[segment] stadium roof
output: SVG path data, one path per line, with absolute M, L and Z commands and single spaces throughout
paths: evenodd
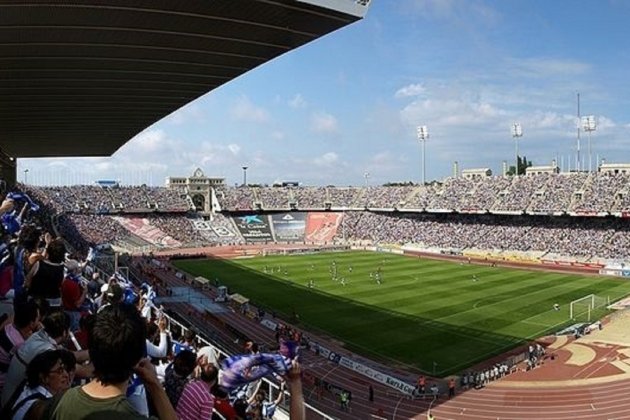
M 0 149 L 10 157 L 108 156 L 142 130 L 191 101 L 271 59 L 360 19 L 367 10 L 369 0 L 162 0 L 78 0 L 63 2 L 46 2 L 39 0 L 28 2 L 3 0 L 0 5 Z

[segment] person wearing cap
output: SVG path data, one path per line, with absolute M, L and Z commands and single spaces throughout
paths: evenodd
M 69 316 L 71 320 L 70 331 L 75 332 L 79 329 L 79 322 L 84 310 L 84 305 L 87 295 L 87 289 L 80 275 L 81 271 L 81 266 L 78 261 L 70 259 L 65 262 L 66 274 L 61 285 L 61 294 L 62 306 L 64 310 Z

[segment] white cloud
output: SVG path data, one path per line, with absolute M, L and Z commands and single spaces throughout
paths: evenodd
M 336 153 L 332 152 L 327 152 L 327 153 L 314 159 L 314 163 L 319 166 L 329 166 L 335 164 L 339 161 L 339 157 Z
M 321 133 L 334 133 L 338 131 L 338 123 L 336 118 L 332 115 L 324 112 L 320 112 L 312 115 L 311 120 L 311 128 L 314 132 Z
M 288 105 L 292 108 L 296 109 L 301 108 L 305 108 L 307 107 L 307 103 L 306 101 L 301 94 L 298 93 L 292 98 L 288 101 Z
M 192 122 L 198 122 L 203 120 L 204 116 L 201 108 L 197 105 L 192 104 L 188 104 L 180 108 L 172 113 L 166 117 L 165 122 L 169 123 L 173 125 L 181 125 Z
M 172 140 L 168 138 L 168 137 L 164 131 L 159 129 L 150 129 L 142 132 L 125 144 L 121 150 L 128 149 L 133 152 L 134 151 L 140 153 L 154 153 L 164 149 L 169 148 L 172 144 Z
M 268 111 L 261 107 L 255 105 L 245 96 L 241 96 L 236 101 L 234 105 L 231 109 L 231 113 L 232 117 L 239 121 L 259 123 L 265 123 L 269 121 L 270 117 Z
M 235 156 L 239 154 L 241 150 L 241 148 L 239 145 L 235 144 L 229 144 L 227 147 L 230 152 Z
M 418 96 L 425 93 L 426 89 L 423 85 L 418 83 L 419 84 L 411 84 L 403 87 L 398 90 L 395 94 L 395 98 L 403 98 L 407 97 Z
M 453 126 L 459 126 L 478 127 L 495 121 L 500 117 L 506 116 L 507 112 L 498 108 L 491 104 L 485 102 L 465 99 L 444 99 L 438 98 L 413 102 L 401 110 L 401 117 L 403 121 L 410 125 L 414 125 Z

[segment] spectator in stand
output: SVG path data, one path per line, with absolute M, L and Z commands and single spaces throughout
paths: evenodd
M 84 419 L 90 416 L 106 416 L 141 420 L 146 418 L 135 411 L 127 400 L 126 393 L 132 373 L 136 373 L 146 388 L 153 404 L 161 420 L 177 420 L 177 415 L 157 377 L 155 370 L 148 359 L 143 359 L 146 349 L 146 323 L 132 305 L 113 304 L 99 312 L 92 332 L 90 344 L 90 357 L 94 365 L 94 380 L 85 385 L 68 390 L 59 401 L 52 414 L 52 420 Z
M 220 386 L 215 386 L 213 389 L 213 394 L 215 398 L 214 403 L 214 410 L 227 420 L 237 420 L 237 414 L 235 409 L 230 403 L 228 395 Z
M 196 332 L 190 328 L 189 328 L 184 331 L 183 336 L 183 341 L 181 342 L 177 341 L 173 341 L 172 348 L 172 353 L 175 355 L 184 350 L 188 350 L 195 353 L 197 351 L 195 342 L 196 338 Z
M 148 323 L 146 343 L 146 355 L 153 358 L 162 358 L 166 357 L 168 353 L 169 335 L 167 331 L 168 322 L 166 318 L 162 316 L 158 321 L 157 326 L 153 323 Z M 158 341 L 158 345 L 154 344 L 154 341 Z M 159 334 L 159 341 L 158 338 L 158 332 Z
M 183 350 L 176 355 L 172 363 L 167 366 L 165 373 L 165 381 L 164 386 L 168 397 L 173 407 L 177 407 L 180 398 L 185 386 L 191 379 L 191 377 L 197 365 L 197 360 L 195 354 L 191 351 L 187 350 Z
M 69 371 L 63 360 L 74 360 L 74 356 L 66 350 L 48 350 L 37 355 L 29 364 L 26 370 L 26 377 L 25 384 L 17 388 L 15 393 L 3 409 L 4 418 L 16 420 L 41 418 L 46 405 L 41 403 L 66 390 L 71 386 Z
M 13 322 L 7 323 L 0 331 L 0 393 L 4 386 L 11 359 L 26 340 L 41 327 L 39 309 L 34 302 L 24 302 L 26 303 L 17 304 L 14 308 Z
M 35 299 L 45 299 L 51 307 L 61 307 L 61 285 L 64 278 L 64 269 L 63 262 L 65 258 L 66 250 L 63 240 L 58 238 L 53 240 L 48 243 L 44 254 L 44 258 L 34 263 L 25 280 L 25 287 L 28 291 L 28 295 Z
M 198 378 L 188 383 L 184 388 L 177 405 L 177 415 L 180 420 L 189 420 L 208 419 L 212 417 L 214 402 L 214 397 L 211 392 L 212 387 L 217 383 L 219 369 L 212 364 L 206 363 L 199 366 L 199 374 Z
M 47 315 L 42 321 L 44 328 L 31 335 L 17 351 L 11 361 L 8 370 L 5 386 L 2 392 L 2 405 L 4 406 L 15 391 L 18 386 L 26 377 L 26 367 L 35 356 L 47 350 L 55 350 L 61 348 L 61 344 L 67 340 L 68 336 L 69 321 L 68 316 L 63 312 L 57 311 Z M 78 366 L 78 372 L 81 377 L 89 377 L 91 369 L 85 366 Z M 79 363 L 86 361 L 88 357 L 87 352 L 83 351 L 74 353 Z
M 15 302 L 20 302 L 25 301 L 27 297 L 24 287 L 27 275 L 34 264 L 42 258 L 41 254 L 37 253 L 41 235 L 41 231 L 34 225 L 30 224 L 22 225 L 18 238 L 18 244 L 15 250 L 14 255 L 13 290 L 13 294 L 7 294 L 7 297 L 13 296 Z M 51 240 L 50 234 L 45 236 L 47 241 Z
M 69 315 L 71 323 L 70 327 L 70 331 L 74 333 L 79 329 L 79 324 L 82 314 L 87 314 L 88 310 L 84 305 L 86 301 L 87 293 L 87 285 L 81 277 L 81 265 L 75 260 L 67 260 L 65 263 L 67 273 L 61 284 L 61 294 L 62 306 L 65 312 Z
M 89 349 L 89 341 L 88 337 L 94 325 L 96 318 L 94 314 L 87 314 L 84 316 L 82 316 L 79 322 L 79 330 L 74 334 L 76 339 L 80 345 L 81 349 Z
M 269 420 L 273 419 L 274 414 L 284 395 L 284 390 L 285 384 L 283 381 L 280 386 L 279 393 L 274 401 L 268 401 L 267 393 L 263 390 L 260 390 L 260 384 L 254 396 L 248 400 L 249 405 L 247 411 L 250 417 L 257 420 L 260 419 Z

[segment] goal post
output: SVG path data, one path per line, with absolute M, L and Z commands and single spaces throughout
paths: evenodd
M 590 294 L 570 302 L 569 309 L 569 318 L 573 320 L 578 320 L 590 322 L 593 312 L 597 309 L 604 308 L 608 303 L 608 299 L 594 294 Z

